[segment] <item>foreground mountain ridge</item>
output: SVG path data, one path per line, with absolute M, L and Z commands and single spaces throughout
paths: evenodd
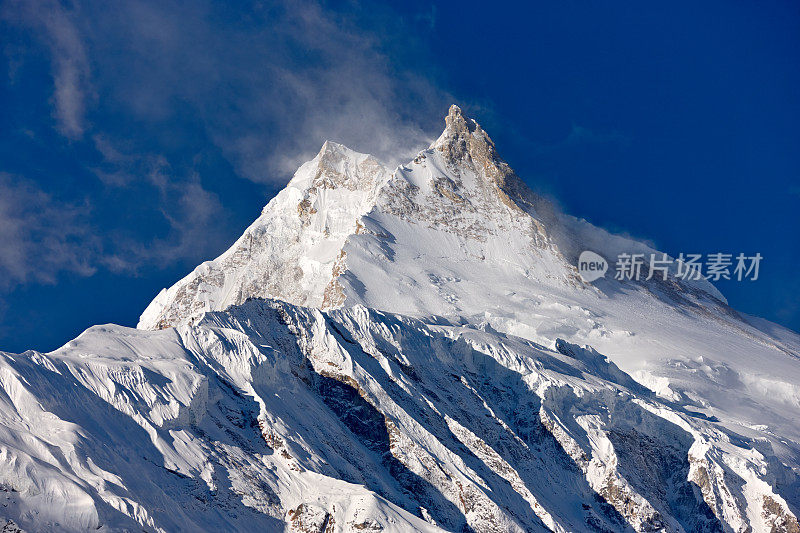
M 581 250 L 590 249 L 607 256 L 656 251 L 561 213 L 531 191 L 498 155 L 487 133 L 453 105 L 441 137 L 409 163 L 391 171 L 374 158 L 329 141 L 307 162 L 230 249 L 160 294 L 143 313 L 138 329 L 97 325 L 53 353 L 0 354 L 0 486 L 6 525 L 33 531 L 198 531 L 800 531 L 800 336 L 778 326 L 735 312 L 709 283 L 669 281 L 583 283 L 573 265 Z

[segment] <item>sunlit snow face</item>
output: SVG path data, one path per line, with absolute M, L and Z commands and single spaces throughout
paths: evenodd
M 604 276 L 608 269 L 608 263 L 603 257 L 596 253 L 591 251 L 583 251 L 580 255 L 578 261 L 578 270 L 581 277 L 585 282 L 590 283 Z

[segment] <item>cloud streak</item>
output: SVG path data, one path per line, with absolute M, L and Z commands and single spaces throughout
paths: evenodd
M 71 139 L 79 139 L 86 129 L 86 109 L 88 100 L 92 100 L 95 96 L 90 82 L 91 74 L 89 63 L 83 40 L 74 21 L 76 13 L 63 7 L 61 3 L 54 0 L 25 0 L 6 3 L 2 13 L 4 19 L 28 27 L 37 33 L 49 50 L 52 66 L 52 74 L 54 90 L 52 98 L 54 116 L 57 128 L 62 134 Z
M 0 173 L 0 224 L 3 240 L 0 256 L 0 289 L 6 289 L 17 284 L 30 282 L 54 283 L 58 272 L 69 271 L 84 275 L 92 275 L 96 269 L 94 262 L 100 244 L 87 222 L 88 206 L 80 204 L 67 204 L 58 201 L 43 191 L 34 183 L 6 173 Z
M 4 257 L 0 266 L 12 283 L 53 281 L 58 272 L 69 271 L 88 276 L 98 268 L 134 273 L 154 265 L 203 260 L 217 243 L 236 237 L 220 225 L 229 213 L 213 189 L 225 188 L 210 175 L 198 173 L 196 162 L 219 153 L 239 177 L 272 190 L 286 182 L 300 164 L 314 155 L 327 138 L 375 155 L 391 165 L 405 162 L 433 139 L 450 98 L 419 66 L 396 57 L 421 48 L 414 32 L 432 31 L 436 11 L 428 11 L 407 24 L 389 10 L 372 6 L 368 17 L 361 16 L 359 4 L 344 4 L 345 11 L 334 11 L 313 2 L 253 2 L 246 5 L 206 0 L 191 2 L 141 0 L 114 4 L 100 1 L 12 0 L 2 7 L 2 21 L 29 32 L 50 60 L 52 127 L 69 142 L 71 158 L 80 153 L 84 170 L 101 184 L 100 193 L 89 183 L 69 200 L 59 199 L 22 177 L 6 175 L 3 182 L 2 231 L 12 236 L 0 248 Z M 110 195 L 129 216 L 112 221 L 97 218 L 93 207 Z M 151 211 L 162 220 L 161 231 L 148 233 L 124 226 L 123 221 L 150 216 Z M 14 213 L 14 198 L 41 207 Z M 47 243 L 42 252 L 34 251 L 41 238 Z M 63 238 L 52 227 L 64 230 Z
M 432 139 L 423 117 L 440 117 L 450 98 L 425 77 L 398 65 L 386 53 L 387 44 L 401 38 L 400 32 L 384 34 L 355 25 L 347 16 L 332 12 L 312 2 L 253 3 L 247 13 L 217 2 L 196 2 L 190 10 L 181 3 L 141 1 L 116 5 L 96 4 L 86 40 L 111 52 L 91 59 L 97 66 L 99 82 L 111 104 L 127 111 L 133 119 L 153 125 L 174 120 L 177 107 L 188 112 L 243 177 L 259 183 L 281 183 L 328 138 L 394 163 L 405 161 Z M 410 104 L 415 109 L 415 117 L 407 115 Z

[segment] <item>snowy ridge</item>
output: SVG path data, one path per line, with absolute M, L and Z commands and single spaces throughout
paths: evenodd
M 144 329 L 158 329 L 183 321 L 197 318 L 205 311 L 222 309 L 243 302 L 250 297 L 273 297 L 312 307 L 327 307 L 340 304 L 332 285 L 343 258 L 341 252 L 346 238 L 357 230 L 357 221 L 373 204 L 377 191 L 388 178 L 389 170 L 371 156 L 357 153 L 341 145 L 327 141 L 314 159 L 302 165 L 288 185 L 265 207 L 261 215 L 229 249 L 218 258 L 204 263 L 170 289 L 164 289 L 143 313 L 138 327 Z
M 656 251 L 559 212 L 531 191 L 499 156 L 487 132 L 453 105 L 440 139 L 394 173 L 371 157 L 328 141 L 227 252 L 160 293 L 142 315 L 138 329 L 97 325 L 55 352 L 0 355 L 0 520 L 30 531 L 281 531 L 328 532 L 385 531 L 755 531 L 800 532 L 800 336 L 761 319 L 739 315 L 708 282 L 581 280 L 573 264 L 584 248 L 607 256 Z
M 206 314 L 196 325 L 151 332 L 113 326 L 95 327 L 53 354 L 5 355 L 1 367 L 4 419 L 2 476 L 9 504 L 6 518 L 41 531 L 142 528 L 155 531 L 204 530 L 276 531 L 288 527 L 303 531 L 416 530 L 532 531 L 635 530 L 693 531 L 790 530 L 798 524 L 776 484 L 796 490 L 797 481 L 790 469 L 766 455 L 766 441 L 746 438 L 679 404 L 662 401 L 594 350 L 559 341 L 552 349 L 496 332 L 488 326 L 431 326 L 414 319 L 357 307 L 327 313 L 273 301 L 253 300 L 226 312 Z

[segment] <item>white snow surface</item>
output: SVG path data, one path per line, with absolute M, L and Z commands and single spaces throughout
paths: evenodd
M 581 280 L 573 264 L 586 248 L 612 260 L 619 253 L 658 253 L 646 245 L 611 234 L 559 211 L 530 191 L 499 156 L 485 131 L 453 106 L 441 137 L 412 161 L 392 171 L 373 158 L 329 141 L 294 177 L 231 248 L 158 295 L 143 313 L 137 330 L 111 325 L 93 327 L 54 353 L 0 354 L 0 519 L 32 531 L 491 531 L 800 531 L 800 336 L 772 323 L 735 312 L 708 282 Z

